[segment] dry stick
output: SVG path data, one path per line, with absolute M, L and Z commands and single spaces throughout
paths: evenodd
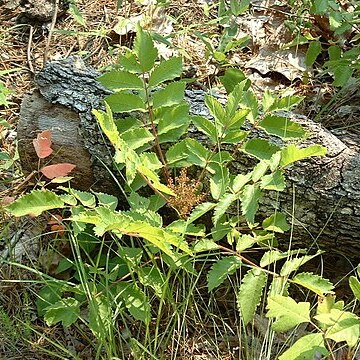
M 28 39 L 27 54 L 27 61 L 30 72 L 34 74 L 34 69 L 32 64 L 31 55 L 31 47 L 33 36 L 33 26 L 30 25 L 29 40 Z
M 55 0 L 55 6 L 53 15 L 51 25 L 49 32 L 49 35 L 47 40 L 45 49 L 44 54 L 43 61 L 43 65 L 45 65 L 47 61 L 48 57 L 48 52 L 50 45 L 52 35 L 55 25 L 57 18 L 58 8 L 59 4 L 59 0 Z

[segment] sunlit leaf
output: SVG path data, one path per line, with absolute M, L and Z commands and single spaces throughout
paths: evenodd
M 148 72 L 154 67 L 155 61 L 158 55 L 158 52 L 154 45 L 153 40 L 149 32 L 144 31 L 138 24 L 136 31 L 137 33 L 135 38 L 134 43 L 133 49 L 139 60 L 140 65 L 143 72 Z
M 99 77 L 98 80 L 101 84 L 110 89 L 116 92 L 123 90 L 132 89 L 143 89 L 144 85 L 142 80 L 136 75 L 129 72 L 116 70 L 117 71 L 111 71 Z
M 302 286 L 314 292 L 320 296 L 322 296 L 325 294 L 332 293 L 334 286 L 330 281 L 318 275 L 311 273 L 299 273 L 294 277 L 292 281 L 297 284 Z
M 277 359 L 280 360 L 304 360 L 308 359 L 311 360 L 316 358 L 320 354 L 325 358 L 329 353 L 325 346 L 323 335 L 320 333 L 315 333 L 313 334 L 308 334 L 303 336 L 298 340 L 287 350 Z
M 302 302 L 296 303 L 291 297 L 287 297 L 279 295 L 275 295 L 268 298 L 268 305 L 267 307 L 268 311 L 266 316 L 272 318 L 276 318 L 272 325 L 272 329 L 277 332 L 283 332 L 287 331 L 300 324 L 310 322 L 310 302 Z
M 243 150 L 247 153 L 256 157 L 260 160 L 270 160 L 273 154 L 280 150 L 281 149 L 277 146 L 270 143 L 266 140 L 260 139 L 251 139 L 246 142 L 246 143 Z
M 149 86 L 154 87 L 168 80 L 172 80 L 181 75 L 182 71 L 182 59 L 179 57 L 174 57 L 167 60 L 163 61 L 156 67 L 155 67 L 150 76 L 149 81 Z
M 278 136 L 284 139 L 295 138 L 300 138 L 304 137 L 306 133 L 300 124 L 292 121 L 287 118 L 279 116 L 271 115 L 267 115 L 258 125 L 265 130 L 269 134 Z
M 284 167 L 297 161 L 305 159 L 310 157 L 317 156 L 322 156 L 326 155 L 327 149 L 320 145 L 312 145 L 305 148 L 300 148 L 295 145 L 291 144 L 281 150 L 281 158 L 280 165 Z
M 15 216 L 20 217 L 18 216 L 31 215 L 38 216 L 43 212 L 49 210 L 64 207 L 64 202 L 61 197 L 57 195 L 51 191 L 47 190 L 42 191 L 40 190 L 33 190 L 32 192 L 18 199 L 6 207 L 6 210 Z

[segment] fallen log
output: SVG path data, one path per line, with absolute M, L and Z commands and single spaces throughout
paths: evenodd
M 301 246 L 312 246 L 316 248 L 324 248 L 357 259 L 360 253 L 360 154 L 356 137 L 349 136 L 352 146 L 347 145 L 347 135 L 343 133 L 340 139 L 320 125 L 303 116 L 291 114 L 292 119 L 302 124 L 312 135 L 304 141 L 304 145 L 319 144 L 327 147 L 328 152 L 326 156 L 298 162 L 286 171 L 287 190 L 281 193 L 269 192 L 262 198 L 258 220 L 273 213 L 276 208 L 288 214 L 289 222 L 293 224 L 291 241 Z M 92 190 L 113 193 L 120 193 L 119 188 L 113 180 L 113 176 L 104 168 L 104 164 L 111 168 L 112 149 L 104 138 L 91 112 L 91 108 L 102 108 L 102 100 L 109 92 L 96 81 L 97 72 L 84 66 L 81 60 L 74 58 L 69 58 L 65 60 L 48 63 L 35 79 L 38 90 L 24 98 L 18 128 L 19 152 L 23 169 L 29 172 L 37 168 L 38 161 L 31 142 L 38 132 L 47 129 L 52 130 L 55 155 L 51 162 L 69 162 L 77 165 L 74 175 L 73 186 L 83 190 Z M 204 91 L 188 91 L 186 98 L 190 102 L 192 114 L 208 115 L 204 102 Z M 240 155 L 231 165 L 239 172 L 246 172 L 253 163 L 249 158 Z

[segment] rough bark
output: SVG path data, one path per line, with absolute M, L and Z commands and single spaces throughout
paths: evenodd
M 343 133 L 340 139 L 321 126 L 304 117 L 292 114 L 293 119 L 299 122 L 312 134 L 303 144 L 320 144 L 328 148 L 327 156 L 300 162 L 288 169 L 286 174 L 288 183 L 287 190 L 281 193 L 266 193 L 261 202 L 259 217 L 271 214 L 275 208 L 287 213 L 294 226 L 292 233 L 292 241 L 300 245 L 318 247 L 345 254 L 353 258 L 359 257 L 360 243 L 360 156 L 357 138 Z M 19 126 L 19 149 L 23 168 L 29 171 L 37 167 L 37 163 L 31 143 L 37 132 L 48 128 L 53 131 L 54 140 L 63 162 L 75 162 L 78 166 L 73 185 L 85 190 L 95 183 L 98 191 L 113 192 L 117 190 L 108 173 L 103 167 L 102 163 L 109 165 L 111 161 L 111 149 L 103 138 L 94 118 L 91 114 L 91 109 L 101 107 L 101 100 L 108 92 L 96 81 L 97 73 L 85 67 L 80 60 L 70 58 L 64 61 L 49 63 L 37 77 L 36 81 L 40 94 L 36 92 L 29 97 L 24 99 Z M 193 113 L 209 116 L 203 100 L 204 95 L 203 91 L 191 91 L 186 93 Z M 232 165 L 238 172 L 244 172 L 253 163 L 248 158 L 240 156 Z M 42 103 L 41 108 L 33 112 L 30 105 L 32 101 Z M 56 115 L 59 110 L 62 116 Z

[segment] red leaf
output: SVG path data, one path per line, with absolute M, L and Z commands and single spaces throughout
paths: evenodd
M 57 164 L 51 165 L 46 166 L 41 169 L 42 174 L 46 176 L 47 178 L 52 179 L 68 175 L 76 166 L 76 165 L 68 163 L 61 163 Z
M 51 138 L 51 131 L 49 130 L 45 130 L 38 134 L 36 139 L 33 139 L 33 145 L 37 154 L 38 158 L 42 159 L 48 157 L 53 151 L 51 148 L 51 143 L 52 145 Z

